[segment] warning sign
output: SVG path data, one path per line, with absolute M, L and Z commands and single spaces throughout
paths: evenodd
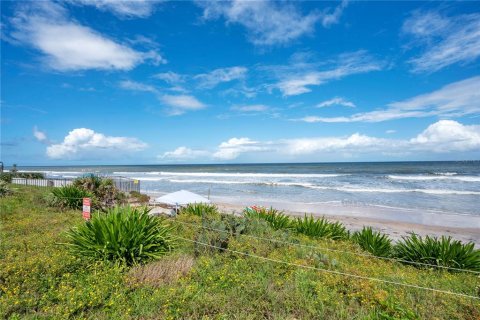
M 85 220 L 89 220 L 91 216 L 90 214 L 91 210 L 91 199 L 89 198 L 83 198 L 83 217 Z

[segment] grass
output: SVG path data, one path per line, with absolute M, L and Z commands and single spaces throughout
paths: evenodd
M 15 319 L 436 319 L 480 319 L 480 301 L 354 278 L 245 257 L 233 252 L 215 251 L 196 251 L 192 243 L 180 240 L 173 252 L 145 265 L 133 267 L 117 266 L 109 262 L 91 262 L 72 255 L 62 243 L 66 241 L 66 231 L 84 224 L 79 211 L 50 208 L 43 199 L 49 189 L 19 186 L 14 194 L 0 199 L 0 318 Z M 229 231 L 227 249 L 273 259 L 330 270 L 476 295 L 480 284 L 480 277 L 466 273 L 455 273 L 429 269 L 420 269 L 398 263 L 360 256 L 258 240 L 247 236 L 260 236 L 305 245 L 357 252 L 361 252 L 359 246 L 350 241 L 308 237 L 291 231 L 275 230 L 263 221 L 250 221 L 245 227 L 238 221 L 220 217 L 212 217 L 213 224 L 223 223 Z M 188 239 L 201 239 L 208 231 L 171 221 L 176 236 Z M 194 215 L 178 215 L 177 221 L 202 225 L 202 218 Z

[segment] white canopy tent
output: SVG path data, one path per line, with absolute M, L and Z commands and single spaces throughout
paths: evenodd
M 162 203 L 177 207 L 187 205 L 193 203 L 210 203 L 211 201 L 204 197 L 194 193 L 185 190 L 181 190 L 176 192 L 170 193 L 160 197 L 154 199 L 156 203 Z

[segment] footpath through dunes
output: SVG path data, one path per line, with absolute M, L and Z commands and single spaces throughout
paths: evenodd
M 194 215 L 184 214 L 171 221 L 173 236 L 178 238 L 174 251 L 160 258 L 132 268 L 105 261 L 94 261 L 73 256 L 62 243 L 66 243 L 65 233 L 69 228 L 84 225 L 79 211 L 63 211 L 46 205 L 44 197 L 50 190 L 31 187 L 12 186 L 15 193 L 0 200 L 2 234 L 0 268 L 0 314 L 6 318 L 22 318 L 164 319 L 232 318 L 245 319 L 319 319 L 478 319 L 480 315 L 479 276 L 465 272 L 451 272 L 434 268 L 420 268 L 361 255 L 346 254 L 341 251 L 366 253 L 353 243 L 342 240 L 316 239 L 282 230 L 275 230 L 263 223 L 246 224 L 231 215 L 215 215 L 203 218 Z M 203 228 L 222 229 L 228 233 L 209 230 Z M 266 241 L 259 238 L 275 239 L 279 242 Z M 289 242 L 298 244 L 294 246 L 280 243 Z

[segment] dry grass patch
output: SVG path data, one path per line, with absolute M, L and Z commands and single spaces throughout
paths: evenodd
M 183 276 L 187 274 L 194 265 L 194 257 L 187 255 L 180 255 L 182 256 L 166 257 L 157 261 L 144 265 L 134 267 L 129 272 L 127 281 L 130 286 L 133 287 L 144 285 L 149 285 L 155 287 L 173 283 Z

